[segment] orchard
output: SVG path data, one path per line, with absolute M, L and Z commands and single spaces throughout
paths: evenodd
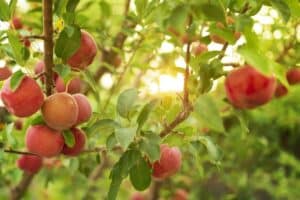
M 245 200 L 300 199 L 300 2 L 296 0 L 21 0 L 0 0 L 0 199 L 99 200 L 226 200 L 241 199 Z

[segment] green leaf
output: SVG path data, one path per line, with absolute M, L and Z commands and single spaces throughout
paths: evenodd
M 60 16 L 65 12 L 66 8 L 66 6 L 69 0 L 57 0 L 56 2 L 55 0 L 54 9 L 54 13 L 59 16 Z
M 111 5 L 105 1 L 103 0 L 99 2 L 100 10 L 101 8 L 101 13 L 102 17 L 103 17 L 107 18 L 111 16 L 112 11 L 111 10 Z
M 200 5 L 200 9 L 207 19 L 211 21 L 214 21 L 226 23 L 225 20 L 225 10 L 219 2 L 220 1 L 215 1 L 215 3 L 213 3 L 214 1 Z
M 6 133 L 7 141 L 10 146 L 13 146 L 17 144 L 17 140 L 16 139 L 12 133 L 13 131 L 14 123 L 9 123 L 11 124 L 6 125 Z
M 141 141 L 140 146 L 141 150 L 146 153 L 152 163 L 160 158 L 160 137 L 156 134 L 152 133 L 150 134 L 145 134 L 145 135 Z
M 140 154 L 138 151 L 134 150 L 128 150 L 123 154 L 117 163 L 116 163 L 111 171 L 109 178 L 113 180 L 112 181 L 110 185 L 110 186 L 107 198 L 109 200 L 115 200 L 117 196 L 119 189 L 123 179 L 125 179 L 128 175 L 130 170 L 135 164 L 137 160 L 140 156 Z
M 147 0 L 135 0 L 135 4 L 138 15 L 143 16 L 143 14 L 147 6 Z
M 215 34 L 226 40 L 229 44 L 233 44 L 237 41 L 236 40 L 234 36 L 234 32 L 231 30 L 225 27 L 226 28 L 219 28 L 215 26 L 217 25 L 212 25 L 211 27 L 210 25 L 209 31 L 211 34 Z
M 148 188 L 151 182 L 151 169 L 147 162 L 145 161 L 143 157 L 140 157 L 138 161 L 136 163 L 130 170 L 130 180 L 135 189 L 139 191 L 142 191 Z
M 65 60 L 74 54 L 79 47 L 80 47 L 81 37 L 81 32 L 79 27 L 73 26 L 66 26 L 62 31 L 59 36 L 56 42 L 55 48 L 55 52 L 56 56 Z
M 110 134 L 112 135 L 109 135 L 106 141 L 106 146 L 108 150 L 111 150 L 118 142 L 116 138 L 114 133 Z
M 45 124 L 44 120 L 42 116 L 43 115 L 39 115 L 37 116 L 30 121 L 30 125 L 34 126 L 33 125 Z
M 223 132 L 224 132 L 224 128 L 222 119 L 216 105 L 213 100 L 209 95 L 206 94 L 201 96 L 196 100 L 195 107 L 195 112 L 201 121 L 206 124 L 210 128 L 216 131 Z
M 8 21 L 10 18 L 10 11 L 9 6 L 6 2 L 5 0 L 0 0 L 0 9 L 1 7 L 0 12 L 0 20 L 3 21 Z
M 75 145 L 75 139 L 73 134 L 72 131 L 68 130 L 64 130 L 63 133 L 64 140 L 66 145 L 71 148 Z
M 9 4 L 9 9 L 11 17 L 12 17 L 13 14 L 15 10 L 17 2 L 17 0 L 11 0 Z
M 144 106 L 137 119 L 137 122 L 139 126 L 139 128 L 141 128 L 148 118 L 150 113 L 155 107 L 158 101 L 158 100 L 155 99 L 151 101 Z
M 125 150 L 134 139 L 134 137 L 136 134 L 137 130 L 137 126 L 133 126 L 135 127 L 118 128 L 115 129 L 115 135 L 118 141 Z
M 117 128 L 121 126 L 118 123 L 111 119 L 102 119 L 97 121 L 90 127 L 88 132 L 93 133 L 97 131 L 102 132 L 106 132 L 110 133 L 114 131 Z
M 289 22 L 288 21 L 291 15 L 291 12 L 289 7 L 286 3 L 285 0 L 272 0 L 271 3 L 273 7 L 277 9 L 283 18 L 285 22 Z M 299 2 L 298 3 L 299 5 Z
M 54 71 L 58 73 L 63 79 L 67 78 L 71 73 L 71 70 L 69 66 L 62 64 L 56 64 L 54 68 Z
M 74 12 L 80 0 L 69 0 L 67 6 L 66 5 L 66 10 L 69 12 Z
M 24 65 L 26 57 L 27 59 L 28 57 L 28 53 L 29 53 L 20 41 L 19 37 L 16 32 L 12 31 L 9 31 L 7 32 L 9 43 L 13 51 L 13 54 L 15 59 L 18 64 L 23 65 Z
M 188 11 L 187 6 L 180 4 L 182 5 L 177 6 L 172 12 L 169 18 L 168 19 L 168 23 L 169 27 L 170 27 L 181 33 L 183 33 L 184 32 L 186 20 L 188 16 Z
M 285 3 L 288 4 L 289 8 L 290 8 L 291 14 L 293 17 L 298 18 L 300 17 L 300 5 L 298 0 L 286 0 Z
M 133 89 L 128 89 L 122 92 L 119 96 L 117 102 L 117 110 L 120 115 L 121 116 L 125 118 L 129 118 L 130 111 L 131 111 L 133 107 L 138 95 L 138 91 L 136 89 L 132 88 Z
M 273 71 L 271 66 L 269 66 L 268 59 L 259 49 L 253 48 L 249 46 L 246 45 L 239 47 L 238 51 L 244 58 L 247 62 L 248 63 L 259 70 L 260 71 L 266 74 L 270 74 Z
M 21 82 L 25 76 L 25 74 L 20 70 L 18 70 L 18 71 L 12 74 L 10 81 L 10 87 L 12 91 L 15 91 L 19 86 Z
M 205 145 L 206 148 L 208 152 L 212 158 L 212 159 L 216 161 L 221 159 L 221 154 L 220 150 L 212 141 L 210 137 L 206 136 L 200 136 L 199 141 L 204 145 Z

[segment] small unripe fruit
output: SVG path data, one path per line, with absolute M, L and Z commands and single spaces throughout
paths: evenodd
M 121 57 L 117 55 L 116 55 L 113 61 L 113 66 L 118 67 L 121 65 L 122 61 Z
M 134 200 L 145 200 L 145 199 L 144 195 L 138 192 L 134 192 L 136 193 L 132 194 L 131 198 L 129 199 Z
M 248 65 L 237 69 L 230 72 L 226 78 L 225 83 L 225 87 L 227 96 L 230 102 L 236 107 L 242 109 L 250 109 L 264 104 L 271 100 L 275 91 L 276 87 L 276 79 L 271 76 L 267 76 L 261 73 L 254 68 Z
M 173 175 L 180 169 L 181 165 L 181 153 L 178 147 L 169 147 L 168 145 L 164 144 L 160 146 L 160 160 L 156 161 L 153 165 L 153 177 L 160 179 L 164 179 L 169 177 Z
M 12 74 L 12 72 L 10 68 L 6 66 L 1 68 L 0 69 L 0 81 L 2 81 L 8 79 Z
M 78 107 L 78 115 L 77 120 L 75 124 L 76 125 L 80 124 L 89 120 L 92 114 L 92 109 L 90 104 L 87 98 L 87 97 L 82 94 L 76 94 L 72 96 L 75 98 L 75 99 L 77 103 Z
M 29 39 L 28 38 L 24 38 L 23 43 L 25 47 L 29 48 L 31 45 L 31 43 Z
M 93 60 L 96 55 L 97 51 L 97 46 L 94 40 L 90 34 L 84 31 L 82 31 L 81 34 L 81 41 L 80 46 L 74 54 L 68 59 L 68 63 L 72 68 L 81 70 L 86 68 L 87 67 L 91 64 Z
M 16 130 L 22 130 L 23 126 L 23 121 L 20 119 L 18 119 L 14 122 L 14 126 Z
M 13 28 L 18 29 L 16 30 L 21 29 L 23 28 L 23 25 L 20 18 L 18 17 L 13 17 L 12 22 Z
M 197 42 L 196 46 L 194 46 L 192 50 L 193 54 L 197 56 L 202 54 L 203 53 L 208 51 L 207 45 L 206 44 L 198 43 Z
M 171 199 L 174 200 L 188 200 L 188 192 L 186 190 L 182 189 L 177 189 L 175 193 L 173 198 Z
M 35 125 L 30 127 L 29 127 L 26 133 L 26 137 L 25 142 L 27 147 L 30 152 L 34 153 L 43 157 L 51 157 L 59 155 L 63 147 L 64 143 L 64 139 L 62 135 L 59 131 L 54 130 L 50 128 L 45 125 Z
M 42 165 L 42 158 L 38 156 L 32 155 L 23 155 L 17 160 L 17 164 L 18 168 L 28 173 L 30 173 L 34 174 L 38 172 L 41 169 Z
M 10 79 L 6 80 L 5 82 L 1 92 L 1 97 L 4 104 L 8 111 L 16 116 L 21 117 L 26 117 L 30 116 L 39 110 L 41 106 L 43 103 L 44 97 L 43 93 L 41 89 L 34 79 L 31 78 L 27 76 L 25 76 L 18 87 L 14 92 L 10 88 Z
M 69 147 L 65 144 L 63 148 L 62 153 L 69 156 L 76 156 L 81 153 L 85 145 L 85 142 L 86 140 L 84 132 L 81 130 L 76 128 L 72 128 L 71 131 L 74 137 L 75 141 L 75 143 L 73 147 Z
M 289 84 L 294 85 L 300 83 L 300 68 L 292 68 L 294 69 L 290 69 L 287 73 L 286 77 L 289 83 Z
M 277 82 L 277 86 L 275 92 L 275 97 L 279 98 L 280 97 L 285 96 L 288 92 L 287 88 L 282 84 L 279 82 Z
M 73 126 L 76 122 L 78 117 L 78 106 L 74 97 L 67 93 L 63 92 L 64 93 L 56 93 L 48 97 L 47 98 L 42 106 L 42 109 L 41 109 L 43 117 L 47 125 L 51 128 L 57 130 L 63 130 L 68 129 Z

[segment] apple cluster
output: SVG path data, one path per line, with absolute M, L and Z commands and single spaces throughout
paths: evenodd
M 28 150 L 31 154 L 24 154 L 16 161 L 19 168 L 28 173 L 37 173 L 43 164 L 43 158 L 51 158 L 63 154 L 69 156 L 76 156 L 82 152 L 86 142 L 86 138 L 85 134 L 78 126 L 83 123 L 88 121 L 92 114 L 92 108 L 86 96 L 81 93 L 81 80 L 77 77 L 71 80 L 67 87 L 65 86 L 63 80 L 58 74 L 54 74 L 53 78 L 56 90 L 52 95 L 45 97 L 42 89 L 36 80 L 27 75 L 23 77 L 16 89 L 11 89 L 10 80 L 11 70 L 4 68 L 0 72 L 0 76 L 1 80 L 7 79 L 4 84 L 1 91 L 1 98 L 7 110 L 15 116 L 23 118 L 31 116 L 41 110 L 43 122 L 29 126 L 26 132 L 25 143 Z M 72 69 L 82 70 L 92 63 L 97 51 L 96 44 L 90 34 L 82 30 L 81 39 L 81 43 L 79 48 L 67 61 Z M 72 148 L 66 144 L 63 134 L 66 131 L 72 134 L 75 142 Z M 44 63 L 41 61 L 36 64 L 35 69 L 36 74 L 44 73 L 45 67 Z M 45 76 L 40 76 L 41 83 L 45 83 Z M 14 20 L 13 23 L 15 28 L 20 27 Z

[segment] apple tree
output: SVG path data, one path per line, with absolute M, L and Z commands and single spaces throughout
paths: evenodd
M 300 119 L 300 2 L 295 0 L 94 0 L 0 0 L 0 72 L 1 96 L 0 123 L 0 175 L 0 199 L 121 199 L 144 200 L 168 199 L 177 200 L 196 199 L 300 199 L 300 173 Z

